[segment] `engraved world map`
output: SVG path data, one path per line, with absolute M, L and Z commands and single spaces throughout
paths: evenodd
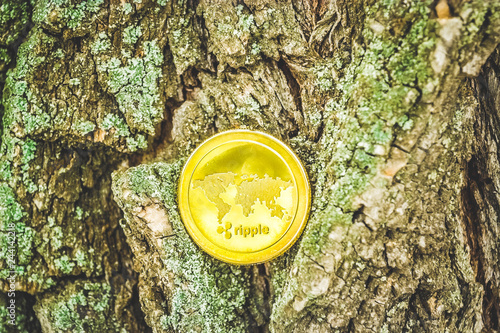
M 263 218 L 268 217 L 275 217 L 282 221 L 287 222 L 291 221 L 292 217 L 294 185 L 292 181 L 285 181 L 278 178 L 271 178 L 266 174 L 263 178 L 256 175 L 238 175 L 231 172 L 225 173 L 217 173 L 205 176 L 203 180 L 194 180 L 192 184 L 192 189 L 201 188 L 207 199 L 215 205 L 218 211 L 218 220 L 220 224 L 223 221 L 225 216 L 232 211 L 238 211 L 242 208 L 242 219 L 258 215 Z

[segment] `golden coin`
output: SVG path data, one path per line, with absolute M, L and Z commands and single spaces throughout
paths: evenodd
M 284 253 L 299 237 L 307 221 L 310 208 L 311 193 L 306 171 L 297 156 L 283 143 L 272 136 L 261 132 L 245 130 L 231 130 L 217 134 L 200 145 L 187 160 L 180 177 L 178 192 L 178 201 L 181 217 L 188 232 L 194 241 L 205 251 L 216 258 L 232 264 L 253 264 L 270 260 Z

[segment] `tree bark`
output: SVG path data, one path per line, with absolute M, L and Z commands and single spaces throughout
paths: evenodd
M 0 116 L 2 120 L 0 155 L 0 216 L 2 248 L 0 254 L 0 332 L 55 332 L 495 332 L 500 331 L 500 153 L 500 48 L 500 4 L 495 0 L 383 1 L 141 0 L 31 1 L 6 0 L 0 7 Z M 269 262 L 251 266 L 233 266 L 213 259 L 194 244 L 182 225 L 176 202 L 177 181 L 184 162 L 197 145 L 217 132 L 237 128 L 265 131 L 287 143 L 306 165 L 313 192 L 311 216 L 301 238 L 286 254 Z M 16 325 L 9 324 L 10 280 L 13 257 L 15 268 Z M 17 236 L 13 244 L 8 234 L 13 228 Z

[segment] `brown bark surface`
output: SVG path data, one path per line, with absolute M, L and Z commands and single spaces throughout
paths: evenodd
M 2 249 L 0 253 L 0 331 L 13 332 L 408 332 L 495 332 L 500 330 L 500 158 L 498 146 L 500 142 L 500 5 L 494 0 L 387 1 L 135 0 L 6 1 L 0 7 L 0 118 L 0 220 Z M 215 133 L 236 127 L 264 131 L 286 142 L 305 163 L 313 190 L 312 212 L 302 237 L 286 254 L 271 262 L 247 267 L 232 266 L 213 259 L 196 246 L 185 232 L 176 204 L 176 187 L 182 165 L 196 146 Z M 15 326 L 8 324 L 9 276 L 13 253 L 15 257 L 17 314 Z M 12 250 L 8 230 L 15 228 L 17 237 Z

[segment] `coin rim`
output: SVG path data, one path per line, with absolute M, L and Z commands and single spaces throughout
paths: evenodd
M 192 152 L 184 165 L 179 178 L 177 194 L 178 207 L 182 221 L 188 233 L 196 244 L 205 252 L 218 259 L 227 263 L 239 265 L 248 265 L 266 262 L 271 260 L 279 256 L 285 252 L 295 243 L 302 233 L 308 220 L 311 206 L 311 189 L 308 175 L 304 166 L 301 161 L 292 149 L 286 144 L 270 134 L 260 131 L 241 129 L 234 129 L 220 132 L 212 136 L 203 142 Z M 196 154 L 210 142 L 232 134 L 246 134 L 252 136 L 244 140 L 253 141 L 270 148 L 278 153 L 275 148 L 252 137 L 256 137 L 263 136 L 287 152 L 295 163 L 296 167 L 288 165 L 296 183 L 297 189 L 297 214 L 285 233 L 275 242 L 269 246 L 263 249 L 246 253 L 225 249 L 209 240 L 198 227 L 191 213 L 189 206 L 189 187 L 192 175 L 201 160 L 206 154 L 197 158 Z M 302 186 L 298 186 L 302 178 Z M 300 193 L 303 186 L 304 193 Z M 281 154 L 281 158 L 287 159 Z M 301 202 L 304 208 L 300 208 Z M 234 140 L 229 140 L 225 142 L 230 142 Z

